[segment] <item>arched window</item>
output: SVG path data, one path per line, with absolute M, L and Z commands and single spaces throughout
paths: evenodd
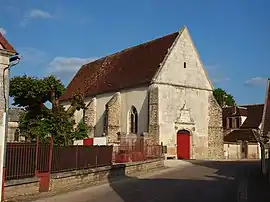
M 138 131 L 138 114 L 136 108 L 133 106 L 132 105 L 130 112 L 129 121 L 130 119 L 130 133 L 132 133 L 136 134 Z
M 106 104 L 105 109 L 103 116 L 103 131 L 104 135 L 107 135 L 108 129 L 108 104 L 107 106 Z

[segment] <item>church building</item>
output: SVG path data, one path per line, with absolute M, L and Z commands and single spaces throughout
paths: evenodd
M 87 106 L 84 114 L 90 137 L 97 137 L 106 136 L 109 143 L 113 144 L 117 139 L 120 133 L 127 136 L 137 134 L 150 138 L 156 143 L 167 146 L 167 156 L 183 159 L 216 159 L 224 157 L 223 146 L 222 119 L 222 110 L 213 96 L 213 87 L 209 79 L 187 28 L 185 26 L 179 31 L 124 50 L 83 65 L 69 84 L 66 92 L 60 99 L 60 103 L 67 108 L 71 105 L 69 99 L 76 94 L 82 95 Z M 75 112 L 75 119 L 78 123 L 83 118 L 83 110 Z

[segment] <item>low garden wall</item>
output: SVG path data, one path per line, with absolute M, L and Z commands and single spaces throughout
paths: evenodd
M 149 160 L 146 161 L 136 162 L 122 164 L 115 164 L 111 166 L 98 167 L 93 169 L 78 170 L 74 171 L 57 173 L 50 175 L 50 192 L 40 193 L 39 190 L 39 179 L 36 177 L 24 179 L 16 180 L 10 180 L 6 181 L 5 186 L 5 199 L 8 201 L 24 201 L 30 198 L 38 198 L 43 196 L 47 196 L 63 192 L 66 192 L 70 190 L 99 184 L 104 183 L 109 183 L 113 181 L 118 177 L 122 177 L 127 176 L 140 172 L 146 172 L 153 169 L 160 168 L 164 167 L 164 162 L 162 158 L 157 159 Z

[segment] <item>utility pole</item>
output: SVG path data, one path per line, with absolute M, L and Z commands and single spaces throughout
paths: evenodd
M 8 131 L 8 112 L 9 106 L 8 102 L 9 96 L 9 83 L 10 69 L 11 67 L 16 65 L 19 63 L 20 59 L 19 55 L 16 52 L 16 54 L 9 58 L 8 64 L 5 65 L 7 66 L 3 69 L 2 76 L 2 91 L 4 99 L 4 110 L 3 115 L 2 122 L 0 126 L 0 176 L 0 182 L 2 186 L 2 190 L 0 192 L 0 197 L 1 201 L 4 201 L 4 194 L 5 176 L 5 172 L 6 164 L 5 166 L 6 158 L 6 146 Z

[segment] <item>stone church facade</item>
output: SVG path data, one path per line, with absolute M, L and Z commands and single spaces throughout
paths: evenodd
M 183 27 L 180 31 L 124 50 L 97 60 L 82 66 L 68 86 L 66 92 L 60 99 L 62 105 L 69 107 L 69 99 L 76 94 L 81 94 L 84 98 L 88 108 L 84 111 L 77 111 L 74 118 L 78 123 L 84 115 L 89 131 L 89 136 L 107 136 L 109 143 L 116 142 L 119 133 L 129 136 L 133 134 L 143 135 L 156 143 L 167 146 L 167 155 L 173 157 L 197 159 L 214 159 L 223 158 L 222 110 L 213 96 L 213 87 L 204 68 L 187 28 Z

